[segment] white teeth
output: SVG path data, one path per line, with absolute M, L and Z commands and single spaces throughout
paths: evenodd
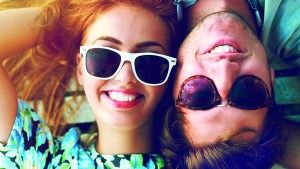
M 139 95 L 130 94 L 119 92 L 108 92 L 108 96 L 113 100 L 120 101 L 131 101 L 135 100 L 138 96 Z
M 227 53 L 238 52 L 235 48 L 229 45 L 221 45 L 223 46 L 218 46 L 211 50 L 210 53 Z

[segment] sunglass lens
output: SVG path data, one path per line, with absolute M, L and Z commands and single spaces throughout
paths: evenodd
M 87 51 L 86 62 L 86 66 L 88 73 L 92 75 L 97 77 L 106 78 L 112 76 L 117 70 L 121 61 L 121 58 L 119 54 L 113 51 L 107 49 L 99 48 L 95 48 Z
M 260 79 L 256 77 L 252 76 L 246 76 L 236 81 L 231 92 L 231 98 L 236 107 L 240 107 L 240 108 L 252 110 L 252 109 L 256 109 L 265 103 L 268 97 L 268 91 L 264 82 Z
M 193 76 L 195 77 L 191 77 L 184 82 L 181 89 L 180 98 L 185 106 L 191 109 L 204 110 L 209 108 L 213 106 L 212 103 L 214 102 L 215 98 L 215 92 L 212 82 L 210 82 L 207 78 L 203 77 L 198 77 Z
M 169 67 L 169 63 L 168 60 L 162 57 L 153 55 L 144 55 L 137 58 L 136 57 L 135 63 L 135 67 L 138 78 L 144 82 L 152 84 L 157 84 L 161 83 L 166 79 L 168 72 Z

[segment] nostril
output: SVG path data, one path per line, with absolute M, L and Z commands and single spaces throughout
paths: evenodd
M 122 66 L 121 68 L 115 77 L 115 81 L 116 80 L 124 84 L 131 83 L 136 83 L 137 81 L 137 80 L 134 74 L 133 69 L 130 62 L 125 62 Z

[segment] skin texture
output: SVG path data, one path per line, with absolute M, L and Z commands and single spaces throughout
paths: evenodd
M 28 48 L 33 47 L 37 40 L 37 36 L 39 32 L 39 28 L 38 28 L 33 24 L 36 20 L 36 18 L 41 11 L 41 9 L 37 8 L 32 8 L 30 9 L 13 10 L 5 11 L 1 11 L 0 18 L 0 24 L 6 26 L 0 29 L 1 38 L 0 39 L 0 62 L 1 60 L 0 69 L 0 79 L 1 83 L 0 92 L 1 93 L 0 100 L 0 114 L 2 118 L 0 120 L 0 142 L 5 143 L 7 140 L 11 132 L 16 114 L 17 106 L 17 95 L 16 90 L 3 67 L 2 63 L 5 59 L 14 54 L 23 51 Z M 17 23 L 13 21 L 18 19 Z M 22 31 L 18 30 L 22 27 Z M 10 38 L 14 36 L 16 38 Z M 10 18 L 15 18 L 13 20 Z
M 245 21 L 250 25 L 251 29 L 255 31 L 256 33 L 256 24 L 254 18 L 253 20 L 253 15 L 248 3 L 247 0 L 217 0 L 213 1 L 207 0 L 198 0 L 195 4 L 191 6 L 185 11 L 184 20 L 186 23 L 187 21 L 188 29 L 189 31 L 193 29 L 198 23 L 201 20 L 206 16 L 213 13 L 218 12 L 224 11 L 236 13 L 237 14 L 244 18 Z
M 125 62 L 119 73 L 113 79 L 107 80 L 100 80 L 93 77 L 86 72 L 82 61 L 79 54 L 77 59 L 79 63 L 77 75 L 78 81 L 83 87 L 88 101 L 96 117 L 99 131 L 99 135 L 97 149 L 101 154 L 125 153 L 150 152 L 151 148 L 150 143 L 151 139 L 152 119 L 153 111 L 164 92 L 166 84 L 158 86 L 148 86 L 138 82 L 133 73 L 130 62 Z M 168 46 L 169 46 L 167 32 L 162 23 L 155 15 L 143 9 L 139 8 L 123 6 L 116 6 L 107 12 L 99 16 L 93 24 L 89 28 L 84 37 L 83 45 L 90 45 L 110 47 L 125 52 L 133 53 L 140 52 L 154 52 L 166 55 Z M 109 97 L 114 92 L 120 98 L 131 96 L 137 97 L 134 101 L 126 102 L 118 101 Z M 127 16 L 125 19 L 119 16 Z M 137 140 L 137 137 L 142 138 Z
M 182 82 L 189 77 L 195 75 L 205 75 L 213 80 L 222 99 L 222 104 L 227 104 L 227 96 L 235 79 L 240 76 L 245 75 L 254 75 L 260 77 L 267 85 L 270 92 L 271 90 L 271 82 L 273 77 L 267 63 L 267 59 L 264 48 L 253 32 L 243 20 L 233 14 L 217 13 L 219 14 L 210 15 L 202 20 L 191 32 L 182 44 L 179 50 L 177 75 L 173 95 L 174 99 L 178 99 L 177 98 Z M 183 108 L 178 108 L 183 112 L 188 124 L 184 127 L 191 142 L 195 146 L 209 145 L 221 140 L 230 140 L 234 142 L 249 142 L 255 139 L 263 126 L 264 118 L 268 109 L 264 108 L 256 110 L 244 110 L 233 107 L 215 107 L 208 110 L 191 110 Z M 214 47 L 228 45 L 234 47 L 237 51 L 231 52 L 224 50 L 214 53 L 210 53 Z

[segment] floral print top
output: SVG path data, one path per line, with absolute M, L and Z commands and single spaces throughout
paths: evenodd
M 159 154 L 150 154 L 106 155 L 102 155 L 96 152 L 95 145 L 91 145 L 88 149 L 84 149 L 80 144 L 79 135 L 79 131 L 74 128 L 70 129 L 65 135 L 65 137 L 53 138 L 47 125 L 33 110 L 25 101 L 19 101 L 17 114 L 11 134 L 6 144 L 0 144 L 0 168 L 15 169 L 29 169 L 33 168 L 38 169 L 77 169 L 81 168 L 88 169 L 160 169 L 164 168 L 164 160 Z

